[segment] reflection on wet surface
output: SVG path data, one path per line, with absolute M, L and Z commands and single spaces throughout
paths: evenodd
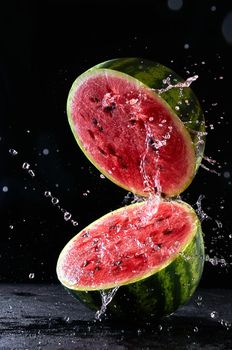
M 232 291 L 228 290 L 198 289 L 190 303 L 171 316 L 151 324 L 145 324 L 137 326 L 130 324 L 125 320 L 125 324 L 114 323 L 107 320 L 101 322 L 94 319 L 94 312 L 90 311 L 74 299 L 59 285 L 32 285 L 2 285 L 0 289 L 0 349 L 8 350 L 13 349 L 65 349 L 69 350 L 84 349 L 161 349 L 197 349 L 201 348 L 210 349 L 232 349 Z

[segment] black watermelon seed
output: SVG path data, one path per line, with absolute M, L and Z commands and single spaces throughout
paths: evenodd
M 131 125 L 135 125 L 136 123 L 136 119 L 130 119 L 129 122 Z
M 168 228 L 164 230 L 163 233 L 164 235 L 168 235 L 168 234 L 172 233 L 173 230 Z
M 93 117 L 92 119 L 92 123 L 95 125 L 99 124 L 98 123 L 97 119 L 95 118 L 97 117 Z
M 104 111 L 108 112 L 112 112 L 116 107 L 116 103 L 114 102 L 111 103 L 111 104 L 105 107 L 104 106 Z
M 83 267 L 84 267 L 88 266 L 90 262 L 87 260 L 83 262 Z
M 96 103 L 100 101 L 99 100 L 96 96 L 92 96 L 88 99 L 91 101 Z
M 103 155 L 106 156 L 107 154 L 102 148 L 98 147 L 99 152 Z
M 81 237 L 89 237 L 90 233 L 89 235 L 89 231 L 84 232 L 82 235 L 81 233 Z
M 88 132 L 91 138 L 94 139 L 95 139 L 95 137 L 94 133 L 90 130 L 88 130 Z
M 108 147 L 108 151 L 111 155 L 115 156 L 116 154 L 115 148 L 110 144 L 108 144 L 107 149 Z

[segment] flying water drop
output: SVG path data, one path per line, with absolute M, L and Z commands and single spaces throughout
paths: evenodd
M 22 167 L 24 170 L 28 170 L 30 168 L 30 164 L 26 162 L 24 162 L 22 166 Z
M 15 156 L 19 153 L 14 149 L 9 149 L 9 151 L 10 155 Z

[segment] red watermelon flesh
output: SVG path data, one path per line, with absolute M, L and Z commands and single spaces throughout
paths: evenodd
M 59 278 L 65 286 L 72 289 L 85 290 L 90 290 L 113 287 L 134 282 L 147 277 L 153 274 L 166 266 L 177 257 L 184 248 L 191 240 L 196 233 L 198 223 L 197 218 L 193 210 L 185 203 L 180 202 L 162 201 L 158 207 L 151 202 L 147 201 L 125 207 L 108 214 L 91 224 L 83 230 L 69 242 L 63 250 L 59 258 L 57 274 Z
M 151 89 L 126 74 L 107 69 L 99 69 L 85 73 L 75 81 L 69 95 L 68 102 L 68 113 L 71 126 L 78 143 L 87 156 L 98 169 L 115 183 L 126 189 L 143 196 L 160 191 L 166 195 L 173 196 L 183 191 L 190 183 L 194 175 L 196 162 L 193 144 L 189 135 L 183 124 L 166 102 Z

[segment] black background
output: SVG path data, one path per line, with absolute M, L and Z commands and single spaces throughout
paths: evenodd
M 85 70 L 98 63 L 116 57 L 144 57 L 168 66 L 185 78 L 198 73 L 199 79 L 191 85 L 202 105 L 205 115 L 208 134 L 205 154 L 217 161 L 216 166 L 203 162 L 208 167 L 221 173 L 221 177 L 200 168 L 195 180 L 181 197 L 196 208 L 196 200 L 203 194 L 202 209 L 211 217 L 203 222 L 207 255 L 215 261 L 206 263 L 201 285 L 207 287 L 229 287 L 232 275 L 232 245 L 231 156 L 231 76 L 232 46 L 225 38 L 222 31 L 223 22 L 232 10 L 231 1 L 197 1 L 185 0 L 180 10 L 171 10 L 165 0 L 147 1 L 88 1 L 49 1 L 45 2 L 27 1 L 9 1 L 0 4 L 1 40 L 0 93 L 1 100 L 0 141 L 1 175 L 0 182 L 1 227 L 0 250 L 0 281 L 19 282 L 57 282 L 55 268 L 59 253 L 68 240 L 80 229 L 102 215 L 122 205 L 126 192 L 100 176 L 78 148 L 68 124 L 65 110 L 68 91 L 74 79 Z M 72 218 L 78 221 L 79 226 L 75 227 L 63 218 L 63 213 L 44 196 L 46 189 L 59 198 L 61 206 L 72 214 Z M 31 177 L 22 167 L 23 162 L 28 162 L 37 176 Z M 13 148 L 19 152 L 13 157 L 8 151 Z

